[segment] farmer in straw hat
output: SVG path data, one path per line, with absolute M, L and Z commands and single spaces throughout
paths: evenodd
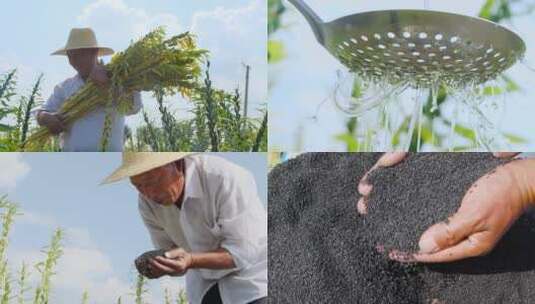
M 246 170 L 222 158 L 208 155 L 188 153 L 145 153 L 125 152 L 122 165 L 103 182 L 108 184 L 128 177 L 139 192 L 139 211 L 156 248 L 166 250 L 165 257 L 157 257 L 150 260 L 150 278 L 158 278 L 165 275 L 176 276 L 185 275 L 188 300 L 191 304 L 218 303 L 232 304 L 259 303 L 267 303 L 267 216 L 258 196 L 254 177 Z
M 106 113 L 103 107 L 74 122 L 71 126 L 66 126 L 58 112 L 64 102 L 83 87 L 87 81 L 92 81 L 103 89 L 109 87 L 110 79 L 105 69 L 98 61 L 99 56 L 113 55 L 114 51 L 110 48 L 99 46 L 93 30 L 89 28 L 74 28 L 70 32 L 66 46 L 56 51 L 50 55 L 66 55 L 71 66 L 76 70 L 77 74 L 57 85 L 49 98 L 37 112 L 37 120 L 39 125 L 47 127 L 53 135 L 62 133 L 61 139 L 62 151 L 99 151 Z M 122 151 L 124 140 L 124 116 L 116 112 L 113 112 L 108 151 Z M 134 105 L 127 115 L 136 114 L 142 108 L 140 92 L 135 92 L 132 97 Z

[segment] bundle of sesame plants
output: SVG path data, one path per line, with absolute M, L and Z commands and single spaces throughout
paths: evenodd
M 197 47 L 194 37 L 188 32 L 166 39 L 166 34 L 163 28 L 159 27 L 131 45 L 125 50 L 114 55 L 111 60 L 105 67 L 110 78 L 110 86 L 104 89 L 89 81 L 76 93 L 67 99 L 58 111 L 67 126 L 98 108 L 105 107 L 106 113 L 101 143 L 101 150 L 105 152 L 111 131 L 112 112 L 116 111 L 120 114 L 126 114 L 133 108 L 132 94 L 137 91 L 146 91 L 161 92 L 165 95 L 171 95 L 180 94 L 185 97 L 189 97 L 197 85 L 207 51 Z M 40 150 L 52 136 L 47 128 L 41 127 L 34 132 L 23 145 L 23 149 L 29 151 Z

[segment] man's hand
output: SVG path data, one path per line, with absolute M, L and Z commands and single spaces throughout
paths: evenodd
M 96 64 L 93 69 L 89 76 L 89 79 L 101 88 L 106 88 L 108 87 L 110 83 L 110 79 L 106 70 L 104 66 L 100 64 Z
M 59 114 L 55 113 L 51 113 L 46 111 L 40 111 L 37 116 L 38 123 L 41 125 L 46 127 L 52 134 L 56 135 L 64 131 L 65 129 L 65 125 L 63 121 L 63 117 Z
M 414 261 L 435 263 L 453 261 L 485 254 L 492 250 L 501 237 L 524 211 L 529 203 L 534 199 L 535 180 L 526 177 L 528 175 L 524 166 L 535 166 L 535 162 L 531 161 L 527 165 L 524 160 L 514 162 L 498 167 L 495 172 L 487 174 L 474 183 L 464 197 L 458 210 L 452 217 L 445 221 L 434 225 L 422 234 L 419 242 L 420 252 L 416 254 L 394 251 L 389 253 L 390 258 L 401 262 Z M 357 203 L 357 209 L 359 213 L 366 214 L 368 197 L 373 188 L 367 179 L 370 173 L 378 168 L 396 165 L 407 156 L 407 152 L 395 152 L 384 154 L 372 168 L 361 180 L 358 186 L 358 190 L 362 196 Z M 520 153 L 505 152 L 493 154 L 497 157 L 513 157 Z
M 166 252 L 164 257 L 159 256 L 155 258 L 150 260 L 152 278 L 158 278 L 164 275 L 177 276 L 183 276 L 188 270 L 191 266 L 193 262 L 192 255 L 181 248 L 176 248 Z
M 525 191 L 519 182 L 518 166 L 522 166 L 522 160 L 500 166 L 493 172 L 482 177 L 474 183 L 465 195 L 457 212 L 447 220 L 434 225 L 422 234 L 419 242 L 420 252 L 414 255 L 414 259 L 419 262 L 429 263 L 448 262 L 487 254 L 492 250 L 501 238 L 514 223 L 525 211 L 531 202 L 526 201 Z

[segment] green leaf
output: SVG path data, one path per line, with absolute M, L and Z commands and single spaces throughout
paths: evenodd
M 459 135 L 473 142 L 477 141 L 476 140 L 476 135 L 475 131 L 471 129 L 458 124 L 454 126 L 456 127 L 455 128 L 454 131 Z
M 479 13 L 479 17 L 486 19 L 491 19 L 492 13 L 492 9 L 495 3 L 495 0 L 486 0 L 485 4 L 484 4 Z
M 346 144 L 347 148 L 347 152 L 355 152 L 359 151 L 359 144 L 357 140 L 350 134 L 346 133 L 342 134 L 339 134 L 335 136 L 336 141 L 340 141 Z
M 282 60 L 286 57 L 286 54 L 283 43 L 279 41 L 269 40 L 268 43 L 268 62 L 271 63 L 276 63 Z
M 488 96 L 492 96 L 499 95 L 503 93 L 503 89 L 501 87 L 495 86 L 488 86 L 483 89 L 483 95 Z
M 508 134 L 504 133 L 503 135 L 508 139 L 510 143 L 521 144 L 529 142 L 524 138 L 516 135 L 510 134 Z

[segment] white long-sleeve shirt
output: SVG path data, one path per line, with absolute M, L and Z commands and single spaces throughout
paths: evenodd
M 180 210 L 176 205 L 162 206 L 140 195 L 138 208 L 156 249 L 169 249 L 175 247 L 181 247 L 190 252 L 208 252 L 220 248 L 226 249 L 231 255 L 236 266 L 234 269 L 215 270 L 205 269 L 190 269 L 186 274 L 186 290 L 189 302 L 193 304 L 201 303 L 203 296 L 213 284 L 218 283 L 223 304 L 244 304 L 267 296 L 267 214 L 258 196 L 254 177 L 246 170 L 220 157 L 198 154 L 185 157 L 186 166 L 184 199 Z
M 60 136 L 62 150 L 66 152 L 95 152 L 100 151 L 100 147 L 106 112 L 105 107 L 100 107 L 77 120 L 66 130 Z M 50 112 L 57 112 L 68 98 L 82 88 L 85 83 L 79 74 L 75 76 L 67 79 L 55 87 L 53 92 L 49 98 L 36 113 L 42 110 Z M 107 151 L 114 152 L 119 152 L 123 150 L 124 142 L 124 135 L 125 117 L 113 110 L 112 115 L 112 127 Z M 127 115 L 132 115 L 138 113 L 142 107 L 141 94 L 137 92 L 133 94 L 134 105 L 131 110 Z

